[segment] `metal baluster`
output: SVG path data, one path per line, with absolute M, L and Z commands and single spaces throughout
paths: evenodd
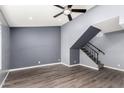
M 97 55 L 97 65 L 98 63 L 98 58 L 99 60 L 98 56 L 98 52 Z

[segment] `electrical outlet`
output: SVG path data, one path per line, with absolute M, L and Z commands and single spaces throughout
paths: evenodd
M 38 64 L 42 63 L 40 62 L 42 61 L 38 61 Z
M 116 65 L 120 67 L 121 65 L 120 64 Z
M 74 59 L 74 63 L 77 63 L 76 59 L 75 61 Z
M 58 59 L 58 61 L 61 61 L 61 59 Z

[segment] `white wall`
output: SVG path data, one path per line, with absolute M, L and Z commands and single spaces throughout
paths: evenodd
M 124 15 L 123 10 L 124 10 L 124 6 L 118 5 L 100 5 L 102 6 L 97 6 L 88 11 L 86 14 L 83 14 L 78 17 L 70 22 L 69 22 L 61 27 L 61 54 L 62 62 L 66 64 L 69 64 L 70 62 L 70 48 L 78 39 L 86 30 L 88 27 L 95 24 L 108 19 L 111 18 L 118 16 L 119 16 L 121 21 L 124 19 Z

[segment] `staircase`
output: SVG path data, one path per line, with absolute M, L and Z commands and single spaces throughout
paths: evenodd
M 86 56 L 88 56 L 92 59 L 94 63 L 98 65 L 99 70 L 103 68 L 104 64 L 101 63 L 99 59 L 99 55 L 100 53 L 104 55 L 106 54 L 101 50 L 89 42 L 85 45 L 85 46 L 80 49 L 84 52 L 86 52 L 84 53 L 88 55 Z
M 79 60 L 80 56 L 79 58 L 80 54 L 79 56 L 79 51 L 82 47 L 86 45 L 87 43 L 88 42 L 101 31 L 101 30 L 93 26 L 90 26 L 81 36 L 72 46 L 70 49 L 70 65 L 79 64 Z

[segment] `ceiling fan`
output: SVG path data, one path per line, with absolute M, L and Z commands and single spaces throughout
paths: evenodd
M 68 18 L 70 22 L 72 19 L 71 13 L 73 12 L 80 13 L 85 13 L 86 11 L 86 9 L 72 9 L 72 5 L 68 5 L 64 7 L 59 5 L 53 5 L 55 6 L 63 10 L 63 11 L 53 16 L 55 18 L 61 15 L 62 14 L 66 15 Z

